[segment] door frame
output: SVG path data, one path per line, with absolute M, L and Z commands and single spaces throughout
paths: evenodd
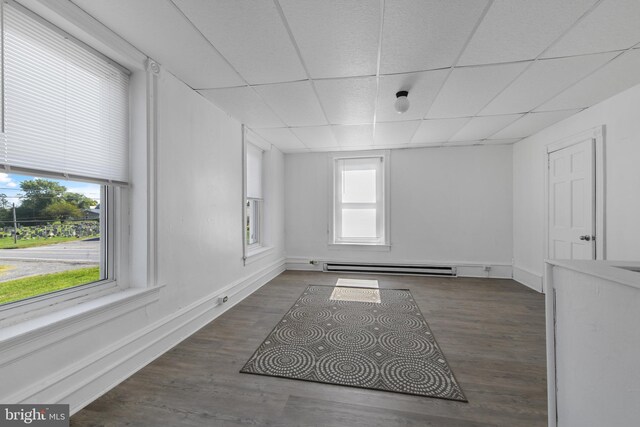
M 545 260 L 549 259 L 549 234 L 550 228 L 549 195 L 549 178 L 550 154 L 557 151 L 577 144 L 592 139 L 594 148 L 594 173 L 595 229 L 595 260 L 606 260 L 605 243 L 606 239 L 605 226 L 605 125 L 600 125 L 571 136 L 546 145 L 545 149 L 544 164 L 544 221 L 543 252 Z M 543 293 L 547 285 L 543 282 Z
M 605 246 L 605 144 L 605 125 L 601 125 L 546 145 L 546 152 L 544 158 L 544 232 L 543 241 L 544 259 L 547 260 L 549 256 L 549 228 L 550 223 L 549 202 L 549 180 L 550 154 L 554 152 L 591 139 L 594 147 L 594 184 L 596 249 L 596 260 L 606 260 Z M 557 427 L 557 399 L 556 354 L 555 345 L 556 335 L 555 290 L 551 281 L 552 265 L 545 263 L 542 290 L 545 295 L 545 301 L 547 368 L 547 397 L 548 423 L 549 427 Z

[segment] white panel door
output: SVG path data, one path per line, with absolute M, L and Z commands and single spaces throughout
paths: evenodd
M 595 259 L 595 190 L 594 171 L 595 167 L 594 144 L 592 138 L 556 151 L 549 153 L 549 166 L 548 170 L 549 196 L 549 244 L 548 253 L 550 259 Z

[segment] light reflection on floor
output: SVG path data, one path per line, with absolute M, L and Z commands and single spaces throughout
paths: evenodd
M 330 299 L 337 301 L 348 301 L 374 303 L 381 303 L 380 293 L 378 289 L 379 285 L 377 280 L 347 279 L 339 278 L 331 295 Z

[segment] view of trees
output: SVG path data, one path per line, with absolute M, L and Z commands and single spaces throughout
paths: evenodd
M 85 210 L 96 204 L 94 200 L 79 193 L 68 192 L 66 187 L 54 181 L 38 178 L 31 180 L 26 180 L 20 183 L 21 195 L 21 204 L 15 208 L 18 221 L 28 221 L 32 224 L 43 223 L 58 220 L 81 219 L 85 217 Z M 13 220 L 12 204 L 8 200 L 6 194 L 0 193 L 0 221 L 5 222 Z

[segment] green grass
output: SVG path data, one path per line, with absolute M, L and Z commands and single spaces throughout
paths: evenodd
M 42 246 L 79 240 L 83 240 L 93 237 L 90 236 L 80 239 L 76 237 L 58 237 L 40 238 L 25 240 L 18 240 L 16 245 L 14 242 L 13 237 L 8 237 L 0 238 L 0 249 L 12 249 L 32 247 Z M 99 236 L 92 236 L 97 238 Z
M 100 277 L 99 266 L 78 269 L 23 278 L 0 283 L 0 304 L 11 302 L 68 288 L 97 281 Z

